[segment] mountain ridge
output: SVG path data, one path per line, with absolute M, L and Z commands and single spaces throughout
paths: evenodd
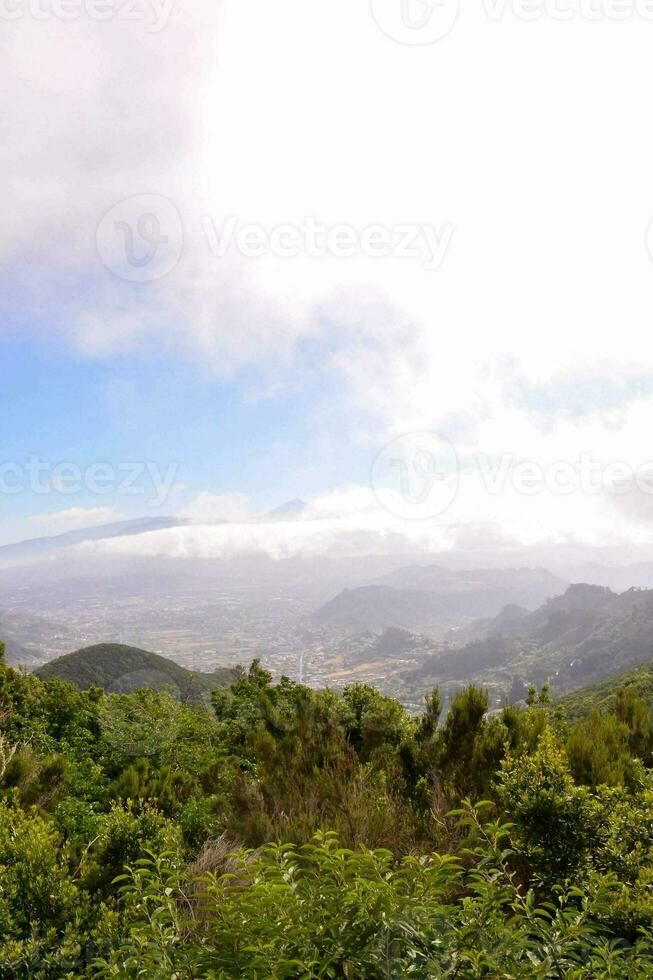
M 84 542 L 124 536 L 132 536 L 153 531 L 188 525 L 190 521 L 184 518 L 170 517 L 147 517 L 87 527 L 58 534 L 28 539 L 0 546 L 0 563 L 9 560 L 29 560 L 33 558 L 40 558 L 52 551 L 75 546 Z
M 313 613 L 313 622 L 359 632 L 380 632 L 389 627 L 399 627 L 437 639 L 445 638 L 449 631 L 469 624 L 481 617 L 494 617 L 510 604 L 534 609 L 548 597 L 564 591 L 566 583 L 542 569 L 491 569 L 467 572 L 452 571 L 435 565 L 410 566 L 388 573 L 366 585 L 344 590 Z M 430 583 L 430 588 L 417 588 Z
M 501 615 L 488 623 L 475 639 L 429 658 L 409 675 L 410 680 L 445 681 L 467 679 L 482 684 L 490 682 L 508 684 L 515 675 L 527 683 L 548 681 L 562 693 L 602 680 L 619 670 L 627 670 L 653 658 L 653 590 L 632 589 L 620 594 L 605 587 L 582 584 L 571 585 L 564 594 L 549 600 L 533 612 L 510 621 L 503 618 L 500 629 L 492 630 Z

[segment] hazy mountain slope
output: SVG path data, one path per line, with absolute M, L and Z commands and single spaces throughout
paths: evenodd
M 29 666 L 34 661 L 39 659 L 38 654 L 24 646 L 20 643 L 4 634 L 0 634 L 5 647 L 5 661 L 12 666 L 21 665 Z
M 462 644 L 489 637 L 493 635 L 509 635 L 519 628 L 519 624 L 530 615 L 530 611 L 524 607 L 514 604 L 508 604 L 497 616 L 476 620 L 467 626 L 454 630 L 449 638 L 454 643 Z
M 411 681 L 475 680 L 480 683 L 508 684 L 515 674 L 527 682 L 548 680 L 559 690 L 570 690 L 653 658 L 653 591 L 632 590 L 620 595 L 598 586 L 576 585 L 527 616 L 513 619 L 503 617 L 500 628 L 487 627 L 484 637 L 430 658 L 408 676 Z
M 528 637 L 544 644 L 550 640 L 559 641 L 564 634 L 574 632 L 582 638 L 600 621 L 619 606 L 620 596 L 603 587 L 581 584 L 568 586 L 564 593 L 547 601 L 533 612 L 514 605 L 506 606 L 497 616 L 476 621 L 451 636 L 454 640 L 488 639 L 496 635 Z
M 51 553 L 88 541 L 125 536 L 131 536 L 149 532 L 189 524 L 187 520 L 174 517 L 146 517 L 76 530 L 53 536 L 31 539 L 0 547 L 0 564 L 7 564 L 41 558 Z
M 406 566 L 381 577 L 376 584 L 386 585 L 396 588 L 432 592 L 442 596 L 469 596 L 465 609 L 476 616 L 494 616 L 506 605 L 515 604 L 535 609 L 548 599 L 564 592 L 568 584 L 543 568 L 493 568 L 469 570 L 453 570 L 433 564 Z
M 190 672 L 167 658 L 137 648 L 119 644 L 98 644 L 71 653 L 52 661 L 34 672 L 43 679 L 58 678 L 72 683 L 81 689 L 97 686 L 114 693 L 126 693 L 146 686 L 156 690 L 167 689 L 183 700 L 200 701 L 214 688 L 226 685 L 233 677 L 233 672 L 227 669 L 208 674 Z
M 387 627 L 394 626 L 429 635 L 438 634 L 451 620 L 451 611 L 445 600 L 431 593 L 396 589 L 385 586 L 367 586 L 353 589 L 346 589 L 315 612 L 312 618 L 317 623 L 358 633 L 367 632 L 383 632 Z
M 29 614 L 1 609 L 0 614 L 0 641 L 4 643 L 7 663 L 14 665 L 22 665 L 29 666 L 33 663 L 42 663 L 46 658 L 43 652 L 42 645 L 43 641 L 56 626 L 51 622 Z
M 533 608 L 550 596 L 565 589 L 564 583 L 542 569 L 504 570 L 482 570 L 478 572 L 458 572 L 430 565 L 426 566 L 411 566 L 391 572 L 370 585 L 345 590 L 315 612 L 313 619 L 318 623 L 359 632 L 368 631 L 380 632 L 390 626 L 397 626 L 435 638 L 441 638 L 450 630 L 464 626 L 481 617 L 494 617 L 508 604 Z

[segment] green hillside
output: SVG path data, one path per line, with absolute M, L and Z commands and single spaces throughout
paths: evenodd
M 653 707 L 653 662 L 647 662 L 639 667 L 617 674 L 595 684 L 584 687 L 561 698 L 559 703 L 563 706 L 568 717 L 573 720 L 586 717 L 596 708 L 606 713 L 614 710 L 617 691 L 622 688 L 630 689 L 649 706 Z
M 103 643 L 84 648 L 56 659 L 34 671 L 43 680 L 57 678 L 71 683 L 81 690 L 98 687 L 113 693 L 128 693 L 143 688 L 166 690 L 183 701 L 198 702 L 214 689 L 228 684 L 233 678 L 233 672 L 228 669 L 220 669 L 211 674 L 188 671 L 168 658 L 137 648 L 120 644 Z

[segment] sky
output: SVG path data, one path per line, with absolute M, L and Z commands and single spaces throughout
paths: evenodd
M 624 0 L 481 0 L 463 6 L 455 0 L 280 1 L 150 0 L 2 0 L 0 35 L 0 175 L 4 188 L 0 243 L 0 345 L 1 385 L 0 543 L 148 514 L 180 514 L 201 526 L 224 518 L 230 529 L 162 533 L 148 548 L 224 554 L 259 545 L 273 552 L 413 548 L 429 551 L 570 543 L 653 546 L 653 342 L 653 132 L 648 122 L 652 81 L 653 4 Z M 295 497 L 308 502 L 299 527 L 268 526 L 260 515 Z

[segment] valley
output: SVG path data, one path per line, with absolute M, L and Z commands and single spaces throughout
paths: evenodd
M 102 529 L 89 529 L 90 539 L 82 532 L 36 543 L 27 542 L 25 551 L 14 545 L 0 568 L 0 626 L 7 641 L 7 660 L 33 669 L 74 650 L 102 643 L 129 645 L 171 659 L 189 671 L 208 674 L 258 659 L 278 678 L 284 675 L 315 688 L 341 688 L 355 681 L 375 684 L 382 692 L 398 698 L 410 711 L 419 711 L 426 689 L 438 684 L 445 702 L 466 682 L 487 688 L 493 708 L 523 694 L 530 684 L 548 683 L 561 694 L 653 657 L 653 591 L 631 589 L 620 594 L 603 585 L 572 585 L 544 568 L 482 567 L 470 570 L 421 558 L 409 563 L 401 556 L 318 561 L 253 558 L 230 561 L 141 557 L 126 563 L 113 555 L 98 557 L 85 549 L 102 541 Z M 150 534 L 151 526 L 107 527 L 109 539 Z

